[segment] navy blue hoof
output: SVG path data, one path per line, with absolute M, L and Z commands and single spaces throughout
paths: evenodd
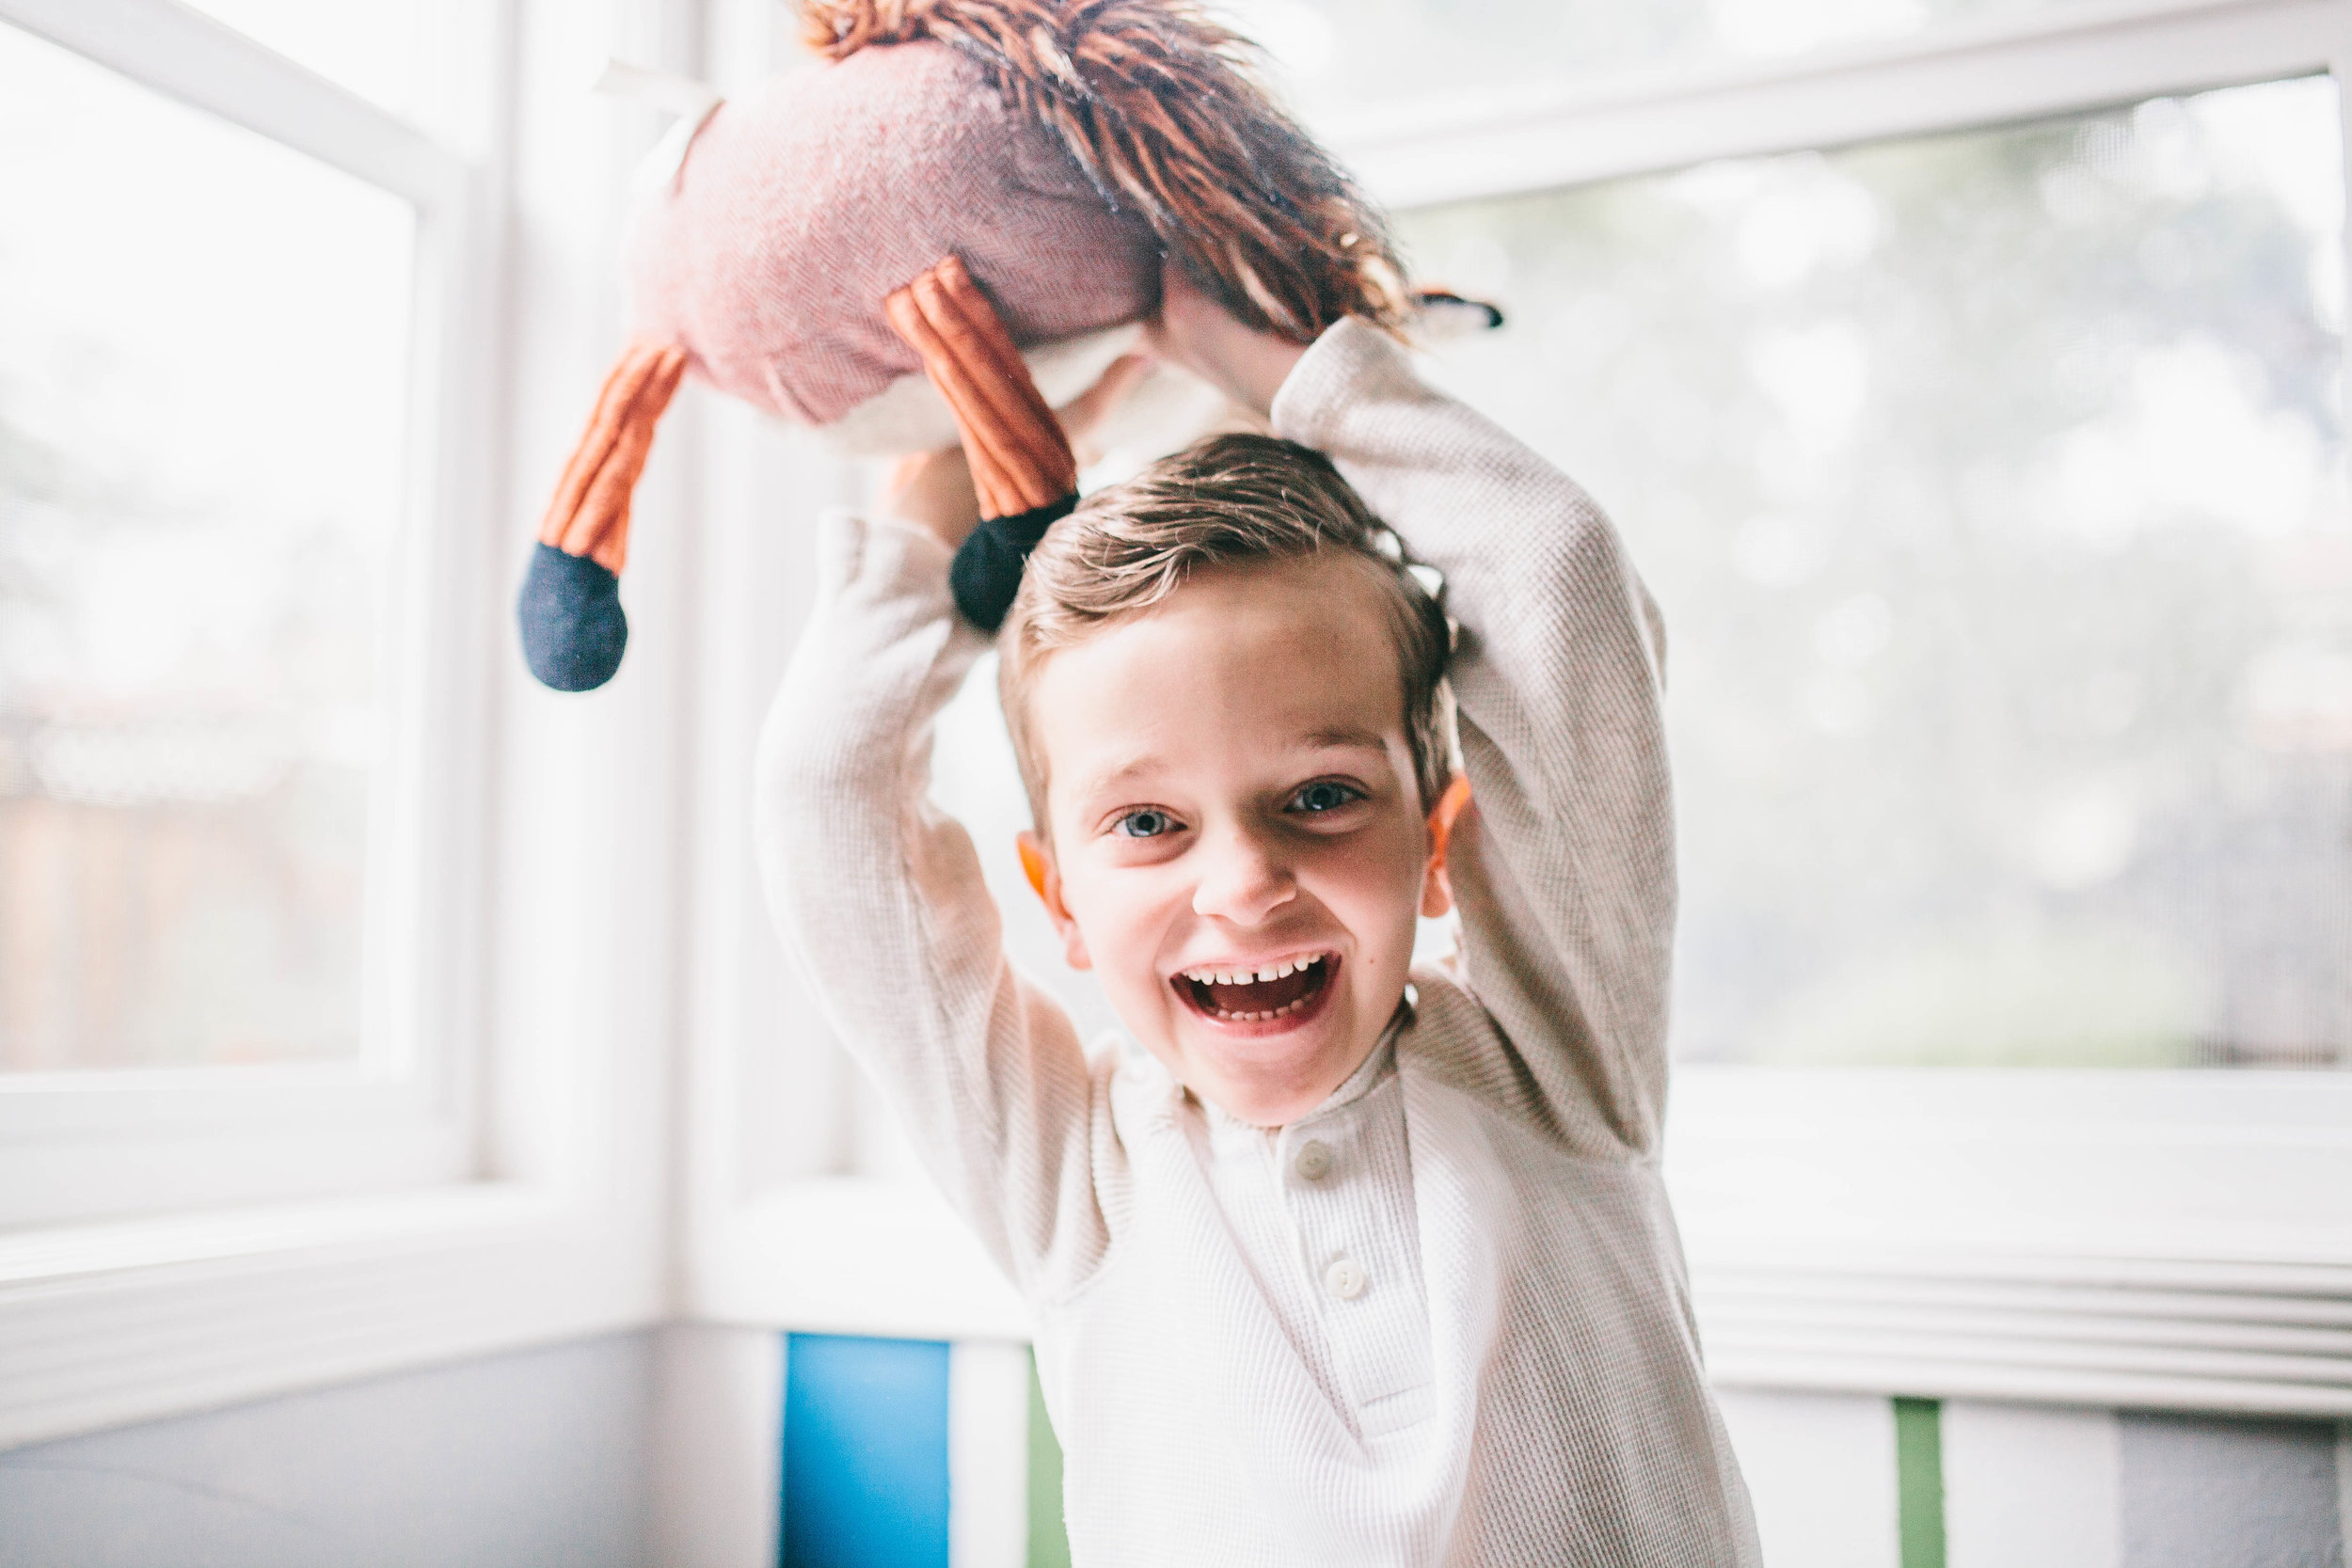
M 571 693 L 597 689 L 610 680 L 621 663 L 628 638 L 627 621 L 618 597 L 616 576 L 592 559 L 569 555 L 544 543 L 537 546 L 516 605 L 525 658 L 532 674 L 546 687 Z
M 1078 498 L 1073 494 L 1020 514 L 984 519 L 965 540 L 950 562 L 951 594 L 963 615 L 985 633 L 995 634 L 1017 596 L 1027 559 L 1052 524 L 1074 510 Z

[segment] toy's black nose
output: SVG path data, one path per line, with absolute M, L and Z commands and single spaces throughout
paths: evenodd
M 595 561 L 542 544 L 537 546 L 517 602 L 517 615 L 526 661 L 536 679 L 553 689 L 573 692 L 595 689 L 610 680 L 621 663 L 628 637 L 627 620 L 618 597 L 617 576 Z

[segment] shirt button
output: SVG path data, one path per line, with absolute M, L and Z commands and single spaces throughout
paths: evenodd
M 1335 1296 L 1343 1300 L 1353 1300 L 1361 1295 L 1368 1285 L 1368 1275 L 1362 1265 L 1351 1259 L 1342 1259 L 1331 1263 L 1326 1271 L 1325 1281 L 1327 1290 Z
M 1295 1169 L 1301 1178 L 1311 1181 L 1321 1180 L 1332 1169 L 1333 1160 L 1329 1148 L 1320 1141 L 1310 1140 L 1301 1146 L 1295 1155 Z

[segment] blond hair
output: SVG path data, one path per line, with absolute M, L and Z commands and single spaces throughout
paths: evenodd
M 1029 692 L 1045 659 L 1114 624 L 1157 607 L 1199 570 L 1279 563 L 1319 557 L 1359 562 L 1377 586 L 1399 659 L 1403 725 L 1424 812 L 1435 807 L 1450 780 L 1451 703 L 1443 683 L 1451 633 L 1429 573 L 1407 562 L 1397 537 L 1378 521 L 1324 455 L 1295 443 L 1257 434 L 1214 436 L 1153 465 L 1130 481 L 1096 492 L 1048 531 L 1029 559 L 1018 594 L 998 634 L 1000 698 L 1038 832 L 1048 833 L 1046 761 L 1028 713 Z

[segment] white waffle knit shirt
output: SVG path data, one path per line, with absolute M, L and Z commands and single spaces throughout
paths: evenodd
M 1413 973 L 1416 996 L 1365 1066 L 1312 1115 L 1271 1133 L 1201 1104 L 1150 1058 L 1088 1062 L 1063 1007 L 1009 963 L 970 838 L 927 801 L 931 726 L 987 643 L 953 614 L 943 546 L 906 527 L 837 519 L 821 539 L 819 605 L 778 693 L 760 748 L 757 806 L 763 870 L 780 929 L 836 1031 L 881 1086 L 932 1175 L 1034 1307 L 1043 1393 L 1066 1454 L 1066 1519 L 1075 1561 L 1089 1568 L 1468 1564 L 1753 1565 L 1759 1560 L 1747 1493 L 1703 1374 L 1683 1263 L 1658 1165 L 1675 876 L 1656 618 L 1610 524 L 1577 485 L 1479 415 L 1420 382 L 1404 354 L 1375 329 L 1344 320 L 1305 353 L 1272 406 L 1276 431 L 1324 451 L 1419 558 L 1442 571 L 1462 634 L 1452 675 L 1474 803 L 1454 833 L 1449 866 L 1463 928 L 1459 959 Z

